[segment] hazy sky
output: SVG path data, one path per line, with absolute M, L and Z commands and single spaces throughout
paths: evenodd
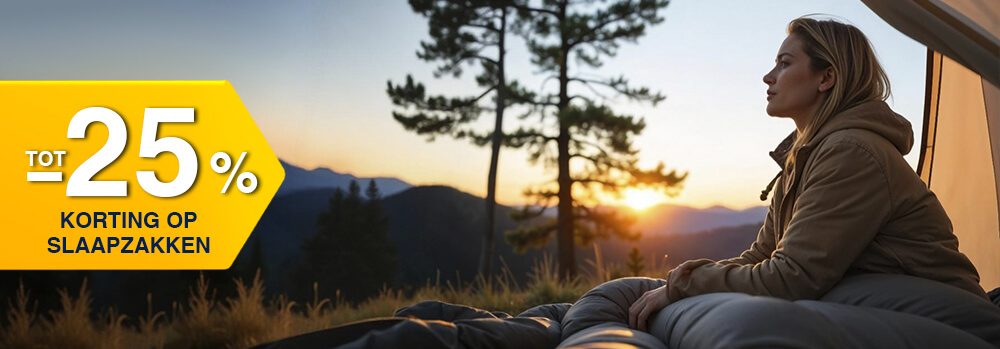
M 401 81 L 410 73 L 433 93 L 473 94 L 477 91 L 468 72 L 461 80 L 432 78 L 433 65 L 419 60 L 415 54 L 427 31 L 426 20 L 412 12 L 405 0 L 353 1 L 128 1 L 108 2 L 0 1 L 0 80 L 230 80 L 278 157 L 305 168 L 325 167 L 363 177 L 394 176 L 414 184 L 446 184 L 477 195 L 484 195 L 490 150 L 446 139 L 430 143 L 399 126 L 391 117 L 392 106 L 385 93 L 386 80 Z M 652 166 L 661 161 L 690 175 L 680 195 L 666 202 L 702 207 L 719 204 L 739 208 L 760 204 L 759 193 L 779 169 L 766 153 L 795 128 L 791 120 L 767 117 L 763 75 L 770 70 L 790 19 L 817 12 L 832 15 L 855 25 L 868 35 L 891 79 L 894 95 L 888 104 L 912 122 L 919 143 L 923 105 L 925 48 L 887 25 L 858 0 L 801 1 L 675 0 L 664 11 L 665 22 L 649 29 L 636 45 L 624 43 L 616 58 L 608 59 L 602 70 L 581 72 L 597 76 L 625 76 L 638 85 L 647 86 L 668 96 L 658 107 L 632 105 L 621 99 L 608 102 L 618 111 L 644 117 L 648 126 L 636 143 L 644 166 Z M 523 151 L 503 150 L 499 176 L 499 202 L 509 204 L 522 203 L 521 189 L 554 177 L 556 173 L 528 165 Z M 510 75 L 532 88 L 544 87 L 542 78 L 534 75 L 521 41 L 513 40 Z M 906 159 L 915 165 L 919 144 Z

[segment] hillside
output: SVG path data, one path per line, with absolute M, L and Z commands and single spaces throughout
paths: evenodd
M 413 285 L 437 280 L 441 282 L 467 280 L 475 274 L 478 265 L 485 214 L 482 199 L 446 186 L 427 186 L 412 188 L 383 199 L 383 211 L 389 218 L 389 240 L 397 249 L 400 268 L 397 282 L 402 285 Z M 336 189 L 317 189 L 300 191 L 275 198 L 265 212 L 237 260 L 237 264 L 246 263 L 258 238 L 271 277 L 266 278 L 270 290 L 279 291 L 287 280 L 276 275 L 286 275 L 301 259 L 299 248 L 302 241 L 316 230 L 316 220 L 320 213 L 327 209 L 327 200 Z M 738 254 L 753 241 L 760 223 L 752 223 L 730 227 L 720 227 L 693 233 L 655 234 L 647 232 L 638 245 L 646 259 L 670 253 L 672 265 L 691 258 L 726 258 Z M 517 225 L 510 217 L 510 207 L 497 206 L 497 222 L 496 251 L 518 280 L 524 280 L 534 261 L 541 258 L 543 252 L 554 253 L 554 243 L 542 250 L 533 250 L 521 255 L 515 254 L 503 239 L 502 231 L 514 229 Z M 612 240 L 599 242 L 607 262 L 623 262 L 633 243 Z M 697 222 L 700 217 L 717 216 L 716 224 L 730 221 L 724 213 L 739 214 L 746 211 L 710 209 L 716 211 L 704 213 L 691 208 L 673 207 L 673 212 L 687 212 L 697 219 L 687 220 L 674 213 L 675 222 Z M 593 256 L 592 246 L 578 248 L 577 258 L 580 263 Z M 682 223 L 681 227 L 698 226 L 693 223 Z M 672 222 L 661 218 L 661 222 Z

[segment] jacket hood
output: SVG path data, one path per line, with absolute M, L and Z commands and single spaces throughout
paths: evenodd
M 823 140 L 828 135 L 834 132 L 845 129 L 864 129 L 878 134 L 893 144 L 902 155 L 908 154 L 912 148 L 914 140 L 911 123 L 900 115 L 892 111 L 884 101 L 872 101 L 862 103 L 833 116 L 819 129 L 815 137 L 804 146 L 810 147 L 814 146 Z M 790 135 L 783 140 L 774 151 L 770 152 L 771 157 L 782 167 L 789 151 L 797 136 L 797 131 L 793 131 Z

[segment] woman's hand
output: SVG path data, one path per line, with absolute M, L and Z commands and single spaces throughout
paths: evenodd
M 629 324 L 630 328 L 636 328 L 641 331 L 647 331 L 647 320 L 651 314 L 660 310 L 669 304 L 667 293 L 666 285 L 646 292 L 638 299 L 633 303 L 629 309 Z

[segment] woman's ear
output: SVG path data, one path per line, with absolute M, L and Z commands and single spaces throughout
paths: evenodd
M 831 66 L 829 66 L 823 70 L 822 75 L 823 73 L 823 78 L 818 88 L 820 92 L 825 92 L 831 89 L 835 85 L 836 81 L 836 76 L 834 68 Z

